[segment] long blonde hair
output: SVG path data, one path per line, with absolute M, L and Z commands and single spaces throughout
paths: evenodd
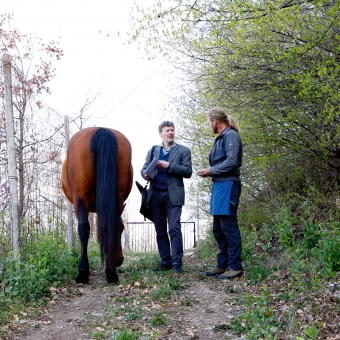
M 239 133 L 239 128 L 236 122 L 232 116 L 231 115 L 227 115 L 225 111 L 221 108 L 219 107 L 215 107 L 209 111 L 207 115 L 209 120 L 211 121 L 214 119 L 215 119 L 222 122 L 226 122 L 228 126 L 229 126 L 234 130 Z

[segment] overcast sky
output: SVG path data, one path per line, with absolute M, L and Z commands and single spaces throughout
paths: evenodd
M 131 31 L 130 13 L 134 0 L 91 0 L 60 0 L 56 1 L 46 0 L 12 0 L 0 2 L 1 13 L 14 13 L 14 19 L 11 24 L 12 28 L 18 28 L 23 33 L 36 33 L 46 42 L 53 40 L 59 42 L 64 55 L 61 60 L 54 62 L 57 75 L 50 84 L 52 94 L 46 99 L 48 104 L 62 114 L 75 116 L 84 103 L 90 87 L 95 94 L 100 89 L 101 94 L 88 111 L 93 113 L 92 123 L 87 123 L 87 127 L 96 124 L 100 118 L 98 126 L 114 128 L 125 134 L 132 144 L 133 155 L 134 179 L 144 183 L 139 173 L 148 150 L 153 145 L 161 143 L 156 129 L 160 121 L 172 118 L 162 110 L 167 99 L 169 79 L 167 75 L 169 68 L 161 57 L 147 62 L 144 51 L 138 51 L 138 43 L 126 44 L 127 39 L 126 32 Z M 140 203 L 140 197 L 134 186 L 128 211 L 130 220 L 141 221 L 141 214 L 134 214 Z M 136 0 L 145 6 L 152 3 L 156 0 Z M 119 104 L 129 93 L 129 97 Z

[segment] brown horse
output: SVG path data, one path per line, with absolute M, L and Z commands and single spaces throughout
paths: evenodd
M 78 231 L 81 243 L 81 256 L 79 264 L 79 273 L 76 279 L 78 283 L 89 283 L 89 265 L 87 253 L 87 246 L 90 233 L 90 226 L 88 220 L 88 212 L 97 212 L 97 239 L 100 244 L 102 264 L 106 258 L 106 278 L 108 283 L 115 283 L 119 280 L 115 269 L 123 263 L 123 257 L 121 243 L 121 234 L 124 228 L 120 217 L 124 208 L 124 202 L 130 193 L 132 185 L 133 173 L 131 162 L 131 145 L 125 136 L 116 130 L 103 128 L 92 127 L 81 130 L 72 137 L 62 171 L 62 185 L 65 195 L 74 206 L 74 210 L 78 220 Z

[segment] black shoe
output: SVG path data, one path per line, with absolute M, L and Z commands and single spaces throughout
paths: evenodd
M 172 266 L 161 264 L 159 266 L 153 269 L 153 271 L 168 271 L 172 269 Z
M 179 274 L 182 273 L 182 270 L 180 266 L 178 265 L 174 265 L 173 268 L 176 274 L 177 273 Z

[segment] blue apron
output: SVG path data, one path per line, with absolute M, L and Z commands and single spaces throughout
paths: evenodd
M 210 210 L 210 214 L 213 215 L 230 215 L 229 209 L 230 205 L 230 200 L 231 190 L 233 185 L 233 181 L 228 181 L 224 182 L 217 182 L 213 183 L 211 195 Z

